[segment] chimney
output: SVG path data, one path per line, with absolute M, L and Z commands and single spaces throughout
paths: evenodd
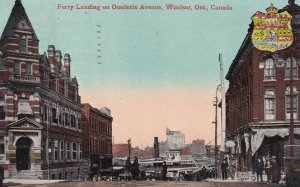
M 69 76 L 70 78 L 70 63 L 71 61 L 70 54 L 66 53 L 64 56 L 64 67 L 68 78 Z
M 154 153 L 153 157 L 155 158 L 159 158 L 159 146 L 158 137 L 154 137 Z
M 49 45 L 48 48 L 47 53 L 48 51 L 48 59 L 51 69 L 55 68 L 54 67 L 54 60 L 55 50 L 55 46 L 53 45 Z
M 58 69 L 60 72 L 62 65 L 61 60 L 62 58 L 61 51 L 59 50 L 58 49 L 55 53 L 55 60 L 57 63 Z

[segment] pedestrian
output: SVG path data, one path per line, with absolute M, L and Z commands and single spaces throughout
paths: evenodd
M 167 172 L 167 166 L 166 161 L 163 162 L 162 173 L 162 178 L 165 182 L 167 180 L 167 176 L 166 178 Z
M 0 166 L 0 187 L 4 186 L 3 185 L 4 175 L 4 170 L 2 166 Z
M 264 165 L 263 161 L 259 158 L 258 157 L 256 164 L 256 169 L 257 177 L 257 181 L 259 181 L 259 176 L 260 178 L 261 183 L 263 181 L 262 177 L 264 166 Z
M 265 170 L 267 177 L 267 182 L 270 182 L 271 178 L 271 166 L 270 159 L 267 159 L 266 162 L 265 166 Z
M 224 158 L 222 163 L 221 166 L 222 178 L 223 180 L 227 179 L 227 176 L 228 164 L 225 158 Z
M 276 157 L 274 156 L 272 156 L 271 165 L 271 182 L 274 183 L 278 183 L 280 180 L 280 176 L 278 162 L 277 164 Z

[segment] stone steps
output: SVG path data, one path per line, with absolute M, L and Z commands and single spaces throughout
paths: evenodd
M 11 177 L 9 178 L 16 179 L 41 179 L 42 173 L 41 169 L 40 171 L 38 170 L 23 170 L 21 171 L 16 171 L 11 173 Z

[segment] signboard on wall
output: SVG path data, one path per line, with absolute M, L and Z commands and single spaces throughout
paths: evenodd
M 264 51 L 268 51 L 273 52 L 278 51 L 284 49 L 288 47 L 292 44 L 293 40 L 293 34 L 292 30 L 291 25 L 292 16 L 286 11 L 278 13 L 278 9 L 272 5 L 266 9 L 268 13 L 257 12 L 252 18 L 254 26 L 253 32 L 251 37 L 253 45 L 258 49 Z

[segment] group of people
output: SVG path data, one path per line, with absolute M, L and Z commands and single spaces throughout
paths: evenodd
M 279 166 L 276 160 L 276 157 L 274 156 L 272 156 L 271 159 L 266 159 L 265 164 L 262 158 L 258 158 L 256 162 L 255 170 L 257 175 L 257 181 L 263 181 L 262 174 L 263 176 L 263 171 L 265 170 L 267 176 L 267 180 L 268 182 L 277 183 L 279 182 L 281 177 L 280 178 L 280 173 Z

